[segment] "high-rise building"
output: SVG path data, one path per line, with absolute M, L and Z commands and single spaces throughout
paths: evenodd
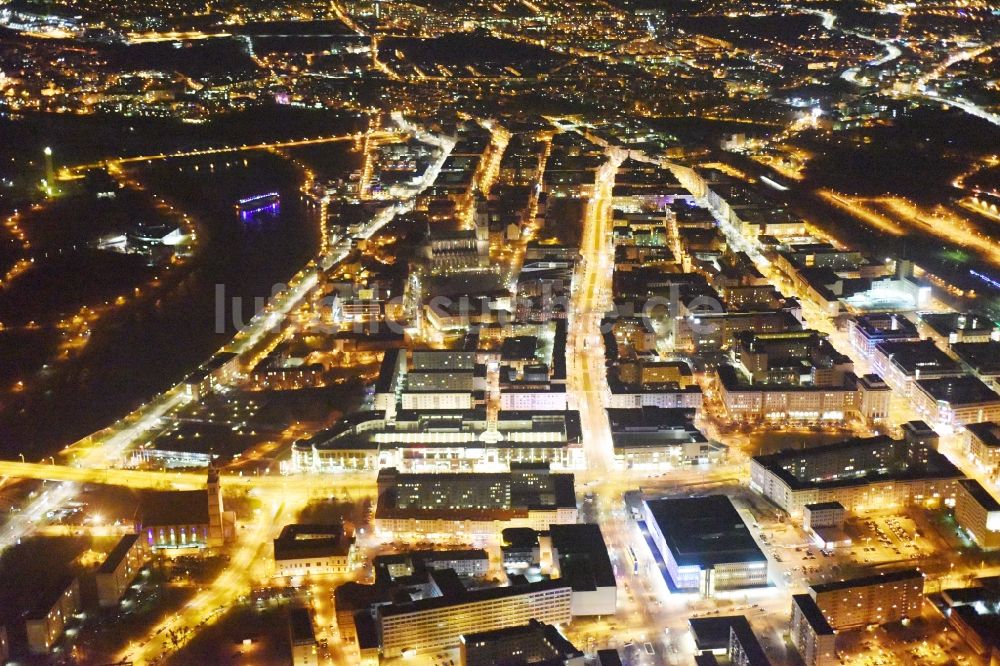
M 896 571 L 841 581 L 815 585 L 810 588 L 809 593 L 831 627 L 837 630 L 883 624 L 920 616 L 923 603 L 924 574 L 916 569 L 905 569 Z
M 790 628 L 790 638 L 806 666 L 834 666 L 837 662 L 835 643 L 836 633 L 822 613 L 813 598 L 808 594 L 800 594 L 792 596 L 792 604 Z

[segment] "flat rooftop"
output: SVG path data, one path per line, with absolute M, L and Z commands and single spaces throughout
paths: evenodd
M 1000 504 L 976 479 L 962 479 L 957 482 L 976 500 L 979 505 L 989 512 L 1000 511 Z
M 895 571 L 875 574 L 867 576 L 813 585 L 810 588 L 817 593 L 822 593 L 841 590 L 847 590 L 860 587 L 865 587 L 883 584 L 900 582 L 919 579 L 924 580 L 924 575 L 918 569 L 910 568 Z
M 968 431 L 985 445 L 989 447 L 1000 447 L 1000 423 L 990 421 L 979 423 L 969 424 L 965 426 Z
M 868 313 L 854 317 L 854 326 L 867 337 L 883 339 L 911 337 L 918 337 L 916 326 L 903 315 L 894 313 Z
M 274 560 L 298 559 L 316 557 L 346 556 L 354 542 L 354 536 L 349 534 L 341 524 L 289 524 L 283 528 L 278 538 L 274 539 Z
M 925 313 L 920 315 L 920 319 L 941 336 L 947 337 L 952 333 L 962 332 L 967 333 L 988 333 L 993 331 L 996 327 L 995 323 L 987 317 L 973 313 Z
M 526 594 L 561 589 L 570 589 L 568 584 L 559 580 L 541 580 L 536 582 L 510 586 L 469 590 L 459 594 L 451 594 L 382 606 L 377 607 L 377 613 L 384 617 L 388 617 L 449 607 L 453 605 L 475 603 L 501 599 Z
M 693 565 L 703 567 L 711 567 L 718 563 L 741 562 L 767 562 L 766 558 L 728 497 L 721 495 L 714 495 L 709 497 L 647 500 L 647 505 L 675 560 L 679 566 Z
M 1000 402 L 1000 396 L 975 376 L 967 376 L 920 380 L 916 380 L 916 386 L 924 393 L 939 402 L 946 402 L 952 405 L 971 405 L 985 403 Z
M 840 502 L 834 501 L 829 501 L 827 502 L 823 502 L 807 504 L 803 507 L 811 511 L 834 510 L 843 510 L 844 506 Z
M 830 635 L 836 633 L 830 625 L 828 621 L 821 611 L 813 598 L 808 594 L 797 594 L 792 597 L 793 604 L 797 606 L 812 628 L 817 635 Z
M 931 340 L 922 340 L 918 341 L 888 341 L 880 343 L 876 346 L 876 351 L 886 356 L 892 364 L 896 366 L 907 375 L 919 377 L 921 373 L 934 374 L 961 374 L 963 370 L 961 364 L 953 359 L 944 352 Z
M 792 491 L 816 488 L 820 489 L 864 485 L 878 482 L 946 478 L 964 479 L 964 473 L 939 452 L 929 447 L 893 439 L 885 435 L 867 438 L 857 438 L 802 450 L 785 450 L 777 453 L 752 457 L 753 461 L 781 479 Z M 922 456 L 910 456 L 910 448 L 920 446 Z M 840 465 L 844 473 L 836 475 L 829 470 Z M 822 477 L 813 476 L 816 469 L 822 472 Z
M 1000 374 L 1000 342 L 991 341 L 987 342 L 957 342 L 950 345 L 951 350 L 965 363 L 978 373 L 982 375 L 991 375 Z
M 608 550 L 599 526 L 595 524 L 552 524 L 549 529 L 553 549 L 558 549 L 560 573 L 560 578 L 570 583 L 574 591 L 583 591 L 594 590 L 599 587 L 616 587 L 616 581 Z

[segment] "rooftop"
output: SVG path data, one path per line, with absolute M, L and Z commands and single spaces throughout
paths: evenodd
M 766 562 L 766 557 L 759 547 L 728 497 L 720 495 L 696 498 L 646 500 L 647 505 L 676 561 L 679 566 L 689 566 L 710 567 L 722 562 Z
M 982 375 L 995 375 L 1000 374 L 1000 342 L 991 341 L 987 342 L 957 342 L 950 345 L 951 350 L 965 363 L 978 373 Z
M 139 534 L 128 534 L 121 537 L 117 544 L 109 553 L 97 571 L 98 574 L 113 574 L 115 570 L 131 549 L 139 538 Z
M 283 528 L 278 538 L 274 539 L 274 559 L 279 560 L 336 556 L 346 556 L 354 542 L 354 536 L 348 533 L 342 524 L 289 524 Z
M 989 512 L 1000 511 L 1000 504 L 979 482 L 974 479 L 960 479 L 958 482 L 976 501 L 985 510 Z
M 553 549 L 558 551 L 560 578 L 570 583 L 574 591 L 582 591 L 593 590 L 599 587 L 616 587 L 614 571 L 600 527 L 596 524 L 552 524 L 549 529 Z
M 986 422 L 970 424 L 966 425 L 967 431 L 975 437 L 979 439 L 983 444 L 989 447 L 1000 447 L 1000 423 L 990 421 Z
M 843 510 L 844 506 L 840 502 L 834 501 L 826 501 L 828 502 L 823 502 L 807 504 L 803 507 L 812 511 L 835 510 Z
M 963 374 L 962 365 L 954 360 L 939 348 L 933 341 L 928 339 L 916 341 L 887 341 L 879 343 L 876 347 L 876 351 L 887 357 L 890 363 L 896 366 L 907 375 L 919 378 L 922 373 L 931 374 Z
M 143 527 L 185 525 L 207 525 L 209 521 L 208 498 L 206 491 L 202 490 L 175 490 L 171 491 L 144 491 L 140 496 L 140 507 L 141 523 Z
M 835 633 L 833 629 L 826 618 L 822 613 L 815 601 L 809 594 L 797 594 L 792 596 L 793 603 L 797 606 L 812 628 L 817 635 L 829 635 Z
M 916 380 L 916 386 L 924 393 L 936 401 L 949 403 L 953 405 L 971 405 L 985 403 L 1000 402 L 1000 396 L 975 376 L 967 376 L 920 380 Z
M 989 318 L 975 313 L 925 313 L 920 315 L 920 319 L 939 335 L 946 337 L 955 332 L 972 333 L 989 333 L 997 327 Z
M 882 436 L 858 438 L 802 450 L 787 450 L 772 454 L 756 456 L 751 460 L 778 477 L 794 491 L 815 488 L 830 488 L 869 484 L 884 481 L 935 478 L 964 478 L 964 474 L 942 454 L 930 447 Z M 838 474 L 830 470 L 839 466 L 843 471 Z
M 445 595 L 376 607 L 376 612 L 383 617 L 388 617 L 448 607 L 454 605 L 476 603 L 500 599 L 525 594 L 561 589 L 571 589 L 565 582 L 557 580 L 542 580 L 526 584 L 468 590 L 459 595 Z
M 546 653 L 552 658 L 566 659 L 583 657 L 583 653 L 561 634 L 557 627 L 532 619 L 528 624 L 466 634 L 460 638 L 470 651 L 484 651 L 494 658 L 505 660 L 508 656 L 512 658 L 523 649 L 524 644 L 529 641 L 537 651 Z
M 822 593 L 840 590 L 847 590 L 855 588 L 872 586 L 882 584 L 902 582 L 919 579 L 923 581 L 925 575 L 915 568 L 910 568 L 889 572 L 885 572 L 856 578 L 813 585 L 810 588 L 817 593 Z

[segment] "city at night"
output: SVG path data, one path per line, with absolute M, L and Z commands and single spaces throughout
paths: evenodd
M 1000 4 L 975 0 L 0 0 L 0 664 L 31 666 L 995 666 L 1000 663 Z

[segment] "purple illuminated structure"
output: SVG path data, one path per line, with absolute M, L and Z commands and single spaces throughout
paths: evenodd
M 235 209 L 242 221 L 248 221 L 261 214 L 273 215 L 278 213 L 280 209 L 280 194 L 277 192 L 256 195 L 240 199 L 235 205 Z

